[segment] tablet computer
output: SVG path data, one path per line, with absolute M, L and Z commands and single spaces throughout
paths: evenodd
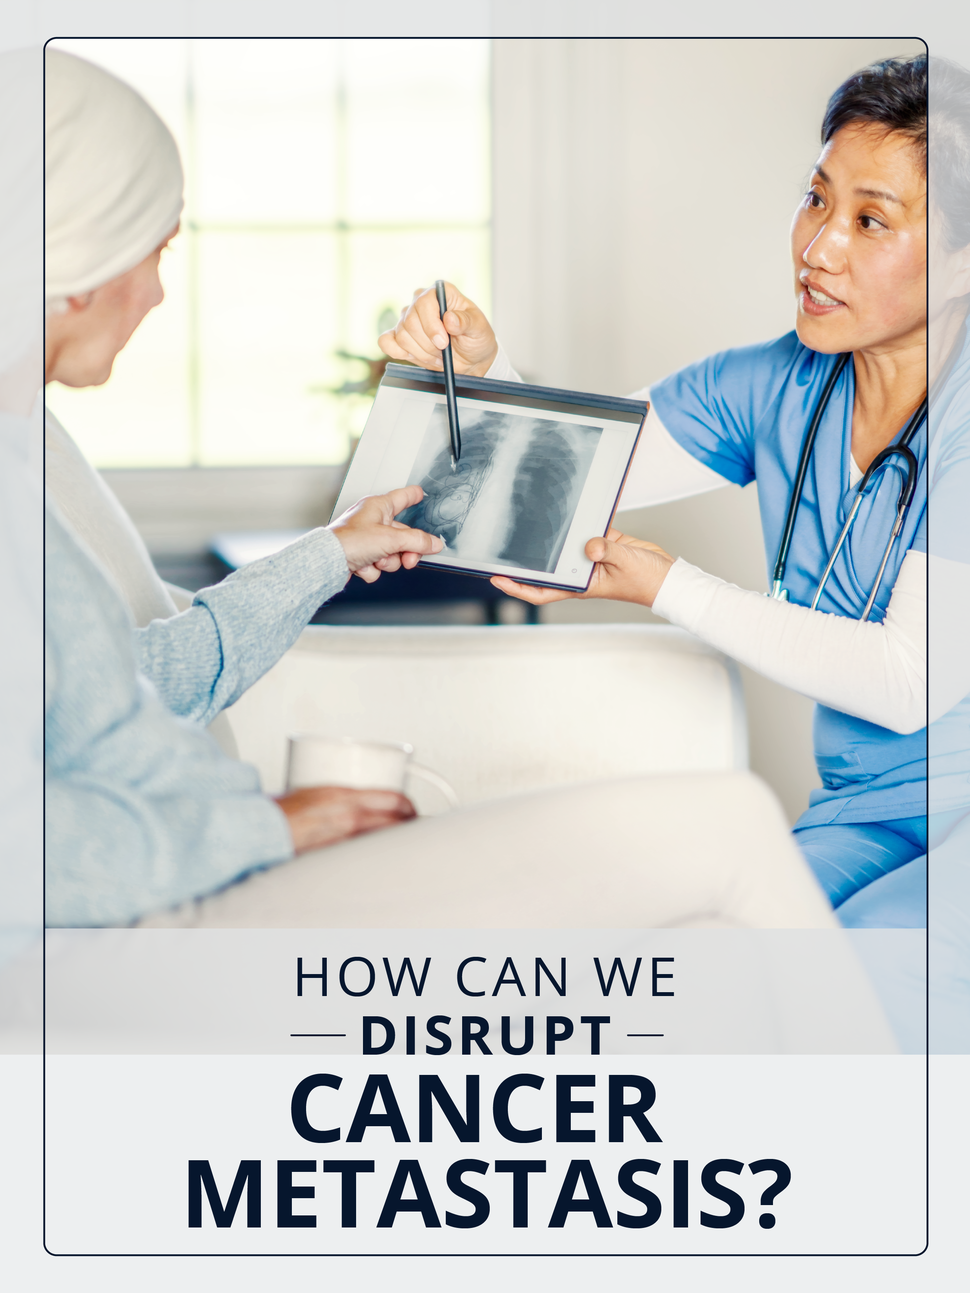
M 587 589 L 594 564 L 585 556 L 585 543 L 610 527 L 648 408 L 648 402 L 480 378 L 456 377 L 461 448 L 457 470 L 453 470 L 443 375 L 416 367 L 388 364 L 334 509 L 334 517 L 366 495 L 380 494 L 405 484 L 421 484 L 425 499 L 401 513 L 398 520 L 441 537 L 446 547 L 438 554 L 421 559 L 423 565 L 479 576 L 504 575 L 522 582 L 574 591 Z

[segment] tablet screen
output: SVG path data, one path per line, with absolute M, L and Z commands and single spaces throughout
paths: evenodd
M 424 500 L 401 513 L 398 520 L 443 538 L 444 550 L 420 563 L 474 575 L 502 574 L 523 581 L 578 590 L 586 588 L 593 568 L 584 551 L 587 540 L 608 530 L 647 408 L 646 403 L 483 379 L 458 378 L 457 387 L 462 457 L 453 469 L 443 378 L 436 373 L 389 364 L 334 511 L 336 515 L 365 495 L 380 493 L 404 484 L 420 484 L 425 491 Z

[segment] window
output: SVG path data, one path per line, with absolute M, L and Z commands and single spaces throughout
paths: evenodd
M 101 65 L 137 88 L 167 122 L 179 145 L 186 174 L 186 202 L 180 234 L 161 260 L 166 302 L 148 316 L 120 356 L 105 387 L 75 391 L 52 384 L 47 399 L 92 462 L 101 467 L 172 467 L 342 463 L 370 408 L 368 359 L 379 358 L 376 335 L 391 324 L 416 287 L 447 277 L 488 309 L 490 294 L 489 42 L 481 40 L 64 40 L 56 45 Z

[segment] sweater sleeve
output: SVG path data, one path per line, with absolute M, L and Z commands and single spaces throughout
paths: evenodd
M 499 343 L 497 355 L 489 369 L 484 375 L 488 379 L 515 382 L 522 382 L 522 378 L 512 365 L 506 353 Z
M 197 592 L 191 608 L 169 619 L 155 620 L 134 632 L 136 658 L 140 672 L 151 681 L 162 700 L 175 713 L 205 725 L 223 709 L 232 704 L 282 657 L 322 603 L 339 591 L 347 581 L 348 571 L 341 543 L 329 529 L 317 529 L 273 555 L 240 569 L 217 585 Z
M 164 724 L 179 722 L 152 697 L 119 735 L 118 744 L 128 744 L 141 772 L 147 756 L 156 758 L 150 776 L 126 776 L 122 768 L 80 767 L 49 770 L 45 782 L 46 925 L 55 927 L 122 925 L 149 913 L 216 890 L 252 871 L 293 857 L 293 844 L 286 817 L 274 801 L 260 793 L 257 770 L 223 756 L 205 732 L 182 733 L 175 737 L 162 731 Z M 160 713 L 152 714 L 152 699 Z
M 651 403 L 618 506 L 618 511 L 627 511 L 674 501 L 719 489 L 731 482 L 694 457 L 671 436 Z M 636 392 L 631 398 L 649 399 L 649 391 Z
M 902 734 L 916 732 L 926 724 L 926 555 L 912 550 L 904 558 L 883 623 L 863 622 L 772 599 L 727 583 L 679 559 L 668 571 L 652 610 L 762 674 L 822 704 Z

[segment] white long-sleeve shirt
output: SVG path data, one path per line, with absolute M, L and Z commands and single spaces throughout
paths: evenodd
M 823 704 L 899 733 L 912 733 L 948 711 L 970 688 L 970 665 L 960 665 L 951 679 L 935 682 L 932 710 L 927 716 L 926 683 L 927 557 L 912 549 L 905 556 L 882 623 L 862 622 L 769 598 L 733 585 L 678 559 L 668 573 L 652 608 L 654 612 L 768 677 Z M 729 482 L 677 444 L 652 407 L 646 420 L 618 509 L 626 511 L 681 499 L 720 488 Z M 970 566 L 945 561 L 946 570 L 937 572 L 935 557 L 933 575 L 957 582 L 951 595 L 970 606 Z M 501 349 L 486 376 L 506 381 L 521 381 Z M 648 399 L 648 388 L 634 392 L 631 398 Z M 851 484 L 863 474 L 854 463 Z

